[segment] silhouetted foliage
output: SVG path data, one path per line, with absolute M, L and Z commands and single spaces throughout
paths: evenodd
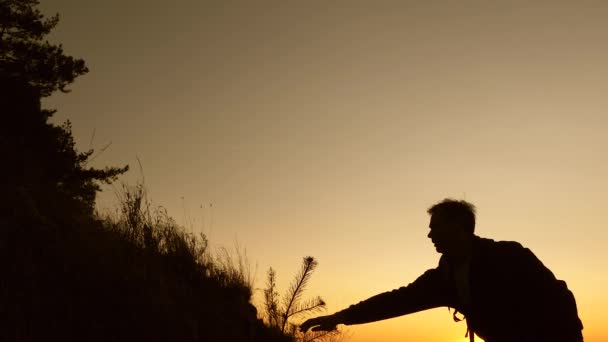
M 70 217 L 87 217 L 93 214 L 95 196 L 100 189 L 99 182 L 111 183 L 119 175 L 127 171 L 128 167 L 119 168 L 107 167 L 103 169 L 87 167 L 87 162 L 94 151 L 77 152 L 69 121 L 60 126 L 48 122 L 48 116 L 40 107 L 40 99 L 32 87 L 21 80 L 0 74 L 0 86 L 3 95 L 0 99 L 0 106 L 4 115 L 3 123 L 0 127 L 0 147 L 5 153 L 2 159 L 3 165 L 0 169 L 0 181 L 4 186 L 2 197 L 2 209 L 7 210 L 2 216 L 14 216 L 28 219 L 62 221 Z
M 303 258 L 301 269 L 295 276 L 289 288 L 283 297 L 282 305 L 280 302 L 280 297 L 276 290 L 276 273 L 273 268 L 269 268 L 267 275 L 267 284 L 264 290 L 264 299 L 265 315 L 266 321 L 269 326 L 280 330 L 283 334 L 287 334 L 299 342 L 318 341 L 335 341 L 341 338 L 341 332 L 337 330 L 331 331 L 310 331 L 303 333 L 298 330 L 298 326 L 293 321 L 324 310 L 326 304 L 322 298 L 318 296 L 307 300 L 303 300 L 303 293 L 318 263 L 313 257 L 308 256 Z
M 94 151 L 77 152 L 72 134 L 70 121 L 58 126 L 48 122 L 54 111 L 41 108 L 40 99 L 57 90 L 66 91 L 66 86 L 88 71 L 83 61 L 64 54 L 61 45 L 54 45 L 42 40 L 58 23 L 58 15 L 46 20 L 36 7 L 38 0 L 0 0 L 0 105 L 3 123 L 0 127 L 0 148 L 5 151 L 0 176 L 1 181 L 6 184 L 1 209 L 8 211 L 1 216 L 14 216 L 30 219 L 63 221 L 69 218 L 92 216 L 95 197 L 100 188 L 99 183 L 111 183 L 119 175 L 127 171 L 127 167 L 120 168 L 108 167 L 101 169 L 86 166 Z
M 0 283 L 0 341 L 130 341 L 293 342 L 292 338 L 281 333 L 278 329 L 265 326 L 251 302 L 251 287 L 238 261 L 230 265 L 226 259 L 221 263 L 209 253 L 207 241 L 203 235 L 198 236 L 188 232 L 174 222 L 161 207 L 151 207 L 142 184 L 132 187 L 123 187 L 118 213 L 84 225 L 64 225 L 60 231 L 44 224 L 23 223 L 18 226 L 0 221 L 0 267 L 3 271 Z
M 75 78 L 88 72 L 84 61 L 64 54 L 62 45 L 55 45 L 43 40 L 57 24 L 59 20 L 58 14 L 46 19 L 36 7 L 40 2 L 36 0 L 0 0 L 0 72 L 27 81 L 44 98 L 57 90 L 66 91 L 66 86 L 73 82 Z
M 279 305 L 278 300 L 279 296 L 276 290 L 276 273 L 271 266 L 268 271 L 267 280 L 267 286 L 264 290 L 264 303 L 268 325 L 272 327 L 276 327 L 278 329 L 280 325 L 281 315 L 279 309 Z
M 83 61 L 64 55 L 61 46 L 41 41 L 58 22 L 58 15 L 46 20 L 36 8 L 37 0 L 0 0 L 0 113 L 2 117 L 0 128 L 0 149 L 4 153 L 0 162 L 0 323 L 0 341 L 193 341 L 260 342 L 293 342 L 293 338 L 276 327 L 266 326 L 251 303 L 252 281 L 241 257 L 234 263 L 228 254 L 213 256 L 207 251 L 207 238 L 189 233 L 175 223 L 162 208 L 151 208 L 142 185 L 123 187 L 118 215 L 101 218 L 94 213 L 95 199 L 101 183 L 111 183 L 129 168 L 93 168 L 88 166 L 94 151 L 77 152 L 69 121 L 59 126 L 48 121 L 55 111 L 41 109 L 41 98 L 65 89 L 78 76 L 88 71 Z

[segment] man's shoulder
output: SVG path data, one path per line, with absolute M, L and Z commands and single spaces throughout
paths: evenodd
M 523 253 L 529 250 L 520 243 L 516 241 L 500 240 L 496 240 L 475 236 L 474 241 L 474 247 L 475 251 L 481 254 L 492 254 L 496 253 L 501 254 L 514 254 Z
M 489 238 L 482 237 L 475 235 L 474 238 L 474 243 L 483 246 L 495 247 L 516 248 L 524 248 L 520 243 L 516 241 L 504 240 L 496 240 Z

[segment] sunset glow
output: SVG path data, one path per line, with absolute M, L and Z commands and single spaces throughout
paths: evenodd
M 306 294 L 323 296 L 330 314 L 376 294 L 408 284 L 440 260 L 428 238 L 428 207 L 445 197 L 464 198 L 478 206 L 477 235 L 498 240 L 515 240 L 530 248 L 557 277 L 566 281 L 576 297 L 586 342 L 608 341 L 605 309 L 608 305 L 608 212 L 604 206 L 608 185 L 608 63 L 608 2 L 423 2 L 330 2 L 300 3 L 235 1 L 227 2 L 188 1 L 164 2 L 107 0 L 103 2 L 55 0 L 40 4 L 45 13 L 61 15 L 61 21 L 51 38 L 64 44 L 68 53 L 84 58 L 92 71 L 71 85 L 72 93 L 50 97 L 44 106 L 57 109 L 56 122 L 70 118 L 80 151 L 112 145 L 92 163 L 96 166 L 131 164 L 131 171 L 122 179 L 130 183 L 142 178 L 137 165 L 139 158 L 150 197 L 186 227 L 206 234 L 213 246 L 233 247 L 236 240 L 246 250 L 260 290 L 264 286 L 267 267 L 276 269 L 280 289 L 286 289 L 304 256 L 311 255 L 320 261 Z M 466 323 L 454 323 L 446 307 L 381 322 L 348 327 L 348 342 L 465 341 Z M 115 199 L 111 186 L 101 195 L 100 209 L 112 208 Z

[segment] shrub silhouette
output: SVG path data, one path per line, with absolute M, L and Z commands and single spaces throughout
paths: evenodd
M 276 289 L 276 273 L 272 267 L 267 271 L 267 283 L 264 292 L 264 312 L 266 321 L 269 326 L 278 329 L 284 334 L 290 336 L 299 342 L 316 341 L 336 341 L 342 337 L 341 332 L 337 330 L 331 331 L 310 332 L 303 333 L 298 330 L 298 325 L 292 321 L 306 317 L 308 315 L 316 313 L 325 309 L 326 304 L 322 298 L 318 296 L 307 300 L 303 300 L 303 293 L 318 263 L 313 257 L 309 256 L 303 258 L 301 269 L 295 276 L 281 301 Z

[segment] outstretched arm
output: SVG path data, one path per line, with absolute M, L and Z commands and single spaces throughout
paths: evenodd
M 407 286 L 392 291 L 379 294 L 332 315 L 319 317 L 307 320 L 299 327 L 303 332 L 311 328 L 315 331 L 324 330 L 334 330 L 338 324 L 360 324 L 382 320 L 416 312 L 436 307 L 451 305 L 450 290 L 439 268 L 428 270 L 415 281 Z

